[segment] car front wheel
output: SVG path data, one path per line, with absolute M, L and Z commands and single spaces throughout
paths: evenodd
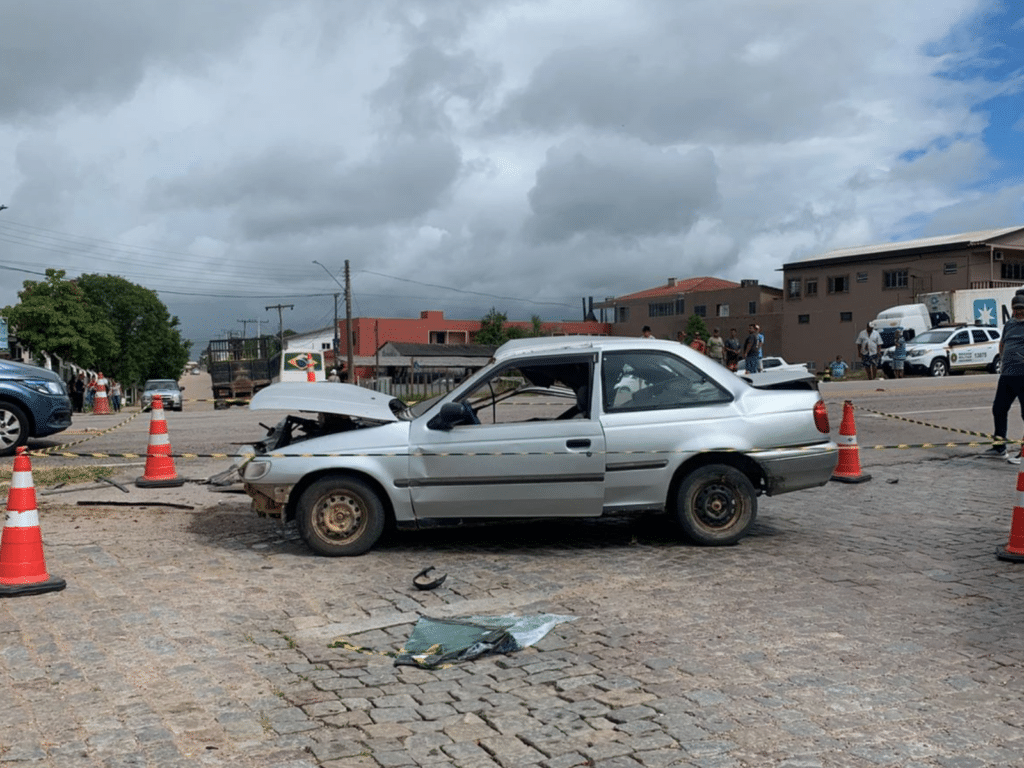
M 706 546 L 718 546 L 734 544 L 746 534 L 756 518 L 757 507 L 756 492 L 751 482 L 744 473 L 729 465 L 711 464 L 697 469 L 684 479 L 678 490 L 676 502 L 676 515 L 684 534 L 696 543 Z
M 379 539 L 383 531 L 385 520 L 384 508 L 377 494 L 363 481 L 353 478 L 337 476 L 320 479 L 304 491 L 299 500 L 296 514 L 299 531 L 309 547 L 319 554 L 332 557 L 360 555 L 370 549 Z
M 29 436 L 29 422 L 23 411 L 18 407 L 10 403 L 0 402 L 0 456 L 12 455 L 18 447 L 25 444 Z
M 949 372 L 948 364 L 944 358 L 937 358 L 931 362 L 929 371 L 931 376 L 938 377 L 946 376 Z

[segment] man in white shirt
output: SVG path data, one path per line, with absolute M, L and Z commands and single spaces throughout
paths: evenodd
M 870 320 L 859 334 L 856 341 L 861 360 L 869 380 L 873 380 L 875 378 L 879 361 L 879 352 L 882 340 L 878 331 L 873 329 Z

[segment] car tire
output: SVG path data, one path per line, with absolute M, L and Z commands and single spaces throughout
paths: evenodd
M 696 469 L 683 480 L 677 492 L 675 509 L 678 522 L 684 534 L 695 543 L 705 546 L 721 546 L 734 544 L 746 534 L 756 519 L 757 507 L 756 492 L 752 483 L 744 473 L 734 467 L 722 464 L 711 464 Z
M 331 557 L 360 555 L 369 550 L 380 539 L 385 523 L 385 511 L 378 494 L 366 483 L 355 478 L 340 476 L 324 477 L 310 485 L 299 498 L 296 516 L 299 532 L 309 547 L 318 554 Z
M 0 456 L 6 456 L 14 454 L 17 448 L 26 444 L 29 436 L 30 426 L 29 421 L 23 410 L 14 404 L 6 402 L 0 402 Z
M 949 367 L 947 361 L 943 358 L 939 357 L 932 361 L 929 367 L 929 375 L 933 377 L 941 377 L 949 375 Z
M 998 354 L 988 368 L 989 372 L 997 375 L 1001 374 L 1001 359 Z

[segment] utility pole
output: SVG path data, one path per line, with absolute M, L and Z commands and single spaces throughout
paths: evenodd
M 279 339 L 280 351 L 283 356 L 284 351 L 283 332 L 283 317 L 282 310 L 285 308 L 294 309 L 294 305 L 285 305 L 280 304 L 276 305 L 271 305 L 264 308 L 268 311 L 272 309 L 277 309 L 279 316 Z
M 354 355 L 353 344 L 354 346 L 354 330 L 352 326 L 351 299 L 351 281 L 349 260 L 345 259 L 345 289 L 346 311 L 347 333 L 347 354 L 348 376 L 348 383 L 355 384 Z
M 243 333 L 242 337 L 243 339 L 247 338 L 247 324 L 252 323 L 258 323 L 259 321 L 254 319 L 250 319 L 246 320 L 244 319 L 240 319 L 236 321 L 243 324 Z

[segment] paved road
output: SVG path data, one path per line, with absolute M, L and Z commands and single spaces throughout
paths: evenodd
M 680 543 L 654 519 L 514 526 L 400 535 L 361 558 L 333 560 L 311 556 L 290 529 L 249 515 L 244 499 L 191 486 L 170 491 L 95 491 L 39 498 L 47 566 L 69 583 L 63 592 L 0 600 L 0 762 L 29 766 L 399 766 L 655 768 L 674 765 L 728 768 L 743 766 L 1020 766 L 1024 742 L 1021 678 L 1024 567 L 996 560 L 992 551 L 1007 541 L 1018 469 L 963 448 L 862 450 L 861 463 L 874 479 L 763 500 L 754 534 L 735 547 L 705 550 Z M 511 612 L 573 614 L 534 648 L 434 671 L 393 666 L 390 657 L 330 647 L 338 637 L 380 653 L 399 649 L 419 614 L 462 616 Z M 993 378 L 978 376 L 936 384 L 920 380 L 826 385 L 835 427 L 845 398 L 863 407 L 973 430 L 986 429 Z M 860 445 L 950 439 L 945 432 L 857 411 Z M 190 501 L 207 492 L 204 509 L 76 506 L 78 499 Z M 414 590 L 411 577 L 430 564 L 449 578 L 436 592 Z M 191 444 L 199 440 L 184 431 L 188 411 L 169 418 L 172 443 Z M 203 476 L 216 462 L 178 464 L 182 475 Z

